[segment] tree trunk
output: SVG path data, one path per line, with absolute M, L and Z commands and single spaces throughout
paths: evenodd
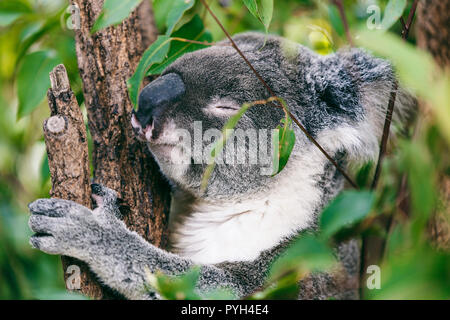
M 418 19 L 416 29 L 418 46 L 423 49 L 429 51 L 434 58 L 438 65 L 444 69 L 450 70 L 450 0 L 421 0 L 418 6 Z M 450 250 L 450 179 L 445 175 L 441 182 L 441 192 L 443 204 L 437 211 L 430 223 L 430 231 L 433 242 L 441 249 Z
M 103 0 L 72 0 L 70 3 L 79 7 L 81 24 L 79 29 L 75 30 L 77 59 L 82 83 L 89 124 L 89 129 L 93 142 L 93 163 L 94 181 L 116 190 L 129 210 L 124 219 L 129 229 L 135 231 L 156 246 L 165 247 L 167 240 L 167 229 L 170 194 L 169 187 L 145 145 L 136 139 L 131 128 L 130 122 L 132 106 L 128 96 L 127 81 L 134 72 L 143 52 L 156 37 L 157 32 L 153 22 L 153 17 L 150 1 L 144 1 L 127 19 L 117 26 L 107 28 L 91 35 L 90 31 L 102 8 Z M 89 282 L 83 282 L 81 291 L 97 299 L 121 297 L 103 288 L 99 290 L 95 289 L 96 285 Z M 79 156 L 75 147 L 70 154 L 59 153 L 67 157 Z M 89 188 L 89 182 L 84 179 L 82 188 Z
M 416 27 L 417 33 L 417 41 L 419 47 L 428 51 L 432 54 L 438 64 L 442 67 L 450 67 L 450 0 L 423 0 L 419 2 L 418 9 L 418 19 Z

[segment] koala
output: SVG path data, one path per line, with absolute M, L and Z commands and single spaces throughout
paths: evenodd
M 228 288 L 240 299 L 263 287 L 271 264 L 295 238 L 306 232 L 317 232 L 317 220 L 322 210 L 344 187 L 344 178 L 309 139 L 295 126 L 295 146 L 284 169 L 276 175 L 262 174 L 261 163 L 246 161 L 223 161 L 214 167 L 206 188 L 201 188 L 210 146 L 220 138 L 220 131 L 230 118 L 238 112 L 244 103 L 263 101 L 247 110 L 234 128 L 244 134 L 243 139 L 228 154 L 232 157 L 241 154 L 250 158 L 253 149 L 263 150 L 272 140 L 262 134 L 277 128 L 284 116 L 283 110 L 272 107 L 267 100 L 270 94 L 235 49 L 224 41 L 213 46 L 184 55 L 166 68 L 160 77 L 148 84 L 140 93 L 138 111 L 131 114 L 131 122 L 138 138 L 145 142 L 171 185 L 172 195 L 170 214 L 170 246 L 165 250 L 155 247 L 127 228 L 120 218 L 116 192 L 100 185 L 93 185 L 92 189 L 97 208 L 92 210 L 70 201 L 59 199 L 40 199 L 30 204 L 29 226 L 35 234 L 30 239 L 31 246 L 50 254 L 66 255 L 85 261 L 104 284 L 130 299 L 153 299 L 159 296 L 146 289 L 146 270 L 153 272 L 158 270 L 169 275 L 181 275 L 197 264 L 201 267 L 197 289 L 200 294 L 219 287 Z M 245 32 L 234 37 L 235 43 L 277 96 L 283 98 L 291 112 L 343 169 L 351 163 L 376 159 L 388 101 L 396 80 L 392 66 L 386 61 L 374 57 L 360 49 L 346 49 L 327 56 L 320 56 L 307 48 L 279 37 Z M 358 299 L 357 281 L 359 270 L 359 245 L 355 239 L 336 246 L 336 255 L 343 266 L 338 277 L 328 274 L 313 274 L 300 283 L 299 299 Z M 415 99 L 403 89 L 398 90 L 394 118 L 399 121 L 406 121 L 415 104 Z M 343 286 L 337 282 L 342 280 L 353 285 Z M 258 143 L 254 141 L 251 132 L 256 132 Z M 191 152 L 192 145 L 203 152 Z M 186 138 L 201 136 L 195 142 Z M 265 161 L 270 168 L 274 161 Z M 227 148 L 234 138 L 225 143 Z

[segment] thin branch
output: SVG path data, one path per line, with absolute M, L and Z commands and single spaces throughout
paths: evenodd
M 402 36 L 403 34 L 403 30 L 406 30 L 407 28 L 406 23 L 403 17 L 400 17 L 400 21 L 402 25 Z
M 398 87 L 397 81 L 394 85 L 390 98 L 385 120 L 383 133 L 380 147 L 379 156 L 375 173 L 371 188 L 372 190 L 376 188 L 380 177 L 383 160 L 386 152 L 388 140 L 389 139 L 390 127 L 394 110 L 395 103 Z M 406 24 L 403 22 L 404 26 L 402 30 L 402 37 L 405 42 L 407 39 L 412 25 L 419 0 L 415 0 L 413 4 Z
M 365 236 L 362 240 L 360 278 L 362 282 L 364 280 L 365 270 L 369 265 L 376 263 L 382 258 L 386 250 L 386 243 L 385 239 L 376 238 L 372 238 Z M 396 81 L 391 92 L 388 108 L 386 114 L 386 116 L 377 165 L 373 181 L 371 186 L 372 190 L 376 189 L 380 177 L 383 160 L 386 152 L 392 119 L 398 87 L 398 82 Z M 406 41 L 413 22 L 418 2 L 418 0 L 415 0 L 413 4 L 406 23 L 402 17 L 401 19 L 402 27 L 402 39 Z M 403 177 L 402 182 L 400 196 L 404 197 L 406 186 L 405 177 Z M 390 217 L 385 225 L 387 229 L 391 228 L 394 217 Z M 371 252 L 371 249 L 374 245 L 380 247 L 380 253 Z M 360 297 L 363 297 L 363 286 L 361 286 Z
M 409 32 L 411 28 L 412 24 L 414 20 L 415 14 L 419 1 L 420 0 L 415 0 L 412 6 L 408 17 L 408 21 L 406 24 L 406 30 L 402 35 L 404 40 L 406 41 L 409 35 Z
M 350 184 L 353 187 L 357 189 L 358 187 L 357 185 L 350 177 L 338 164 L 321 146 L 308 132 L 304 126 L 294 116 L 290 111 L 286 110 L 281 104 L 277 104 L 271 103 L 275 107 L 285 110 L 296 124 L 307 137 L 325 156 L 336 168 L 344 177 Z M 243 59 L 253 72 L 259 80 L 264 86 L 272 97 L 277 97 L 277 96 L 266 82 L 249 61 L 238 47 L 230 35 L 217 17 L 212 11 L 208 5 L 205 0 L 200 0 L 205 7 L 222 30 L 230 42 L 233 47 Z
M 216 43 L 214 42 L 199 41 L 193 40 L 177 37 L 173 37 L 172 40 L 175 41 L 184 42 L 193 44 L 197 44 L 201 45 L 210 46 L 216 45 Z
M 332 0 L 332 3 L 338 8 L 344 27 L 347 39 L 351 47 L 355 46 L 350 32 L 348 21 L 346 17 L 346 16 L 342 0 Z
M 395 80 L 393 88 L 391 92 L 388 108 L 386 113 L 386 117 L 383 130 L 382 140 L 380 145 L 379 156 L 371 188 L 372 190 L 376 189 L 381 173 L 382 165 L 383 160 L 386 153 L 388 139 L 389 139 L 390 126 L 391 126 L 394 108 L 398 87 L 398 82 Z

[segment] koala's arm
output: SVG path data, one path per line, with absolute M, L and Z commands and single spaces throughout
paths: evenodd
M 123 222 L 117 219 L 118 209 L 106 203 L 93 211 L 72 201 L 57 199 L 40 199 L 29 205 L 31 216 L 29 222 L 30 227 L 36 234 L 29 239 L 32 246 L 47 253 L 71 256 L 86 262 L 103 283 L 122 294 L 129 299 L 144 299 L 151 298 L 150 293 L 145 289 L 146 281 L 146 268 L 152 272 L 159 270 L 168 275 L 179 275 L 189 270 L 194 265 L 191 261 L 160 249 L 147 242 L 136 233 L 128 230 Z M 213 288 L 222 287 L 230 288 L 238 296 L 244 291 L 241 284 L 228 270 L 212 265 L 202 265 L 198 287 L 200 293 Z

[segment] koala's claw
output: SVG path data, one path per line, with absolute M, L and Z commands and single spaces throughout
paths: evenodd
M 117 195 L 115 191 L 101 184 L 93 183 L 92 182 L 91 187 L 92 194 L 97 195 L 103 197 L 108 197 L 117 198 Z
M 101 209 L 108 212 L 112 214 L 117 218 L 121 218 L 122 216 L 120 212 L 120 204 L 121 200 L 118 197 L 117 192 L 107 187 L 96 183 L 91 184 L 92 198 L 94 201 L 96 206 L 96 210 Z
M 91 184 L 92 197 L 93 199 L 96 203 L 98 207 L 104 206 L 107 205 L 116 204 L 117 202 L 117 193 L 113 190 L 107 187 L 100 184 L 92 183 L 94 184 Z

